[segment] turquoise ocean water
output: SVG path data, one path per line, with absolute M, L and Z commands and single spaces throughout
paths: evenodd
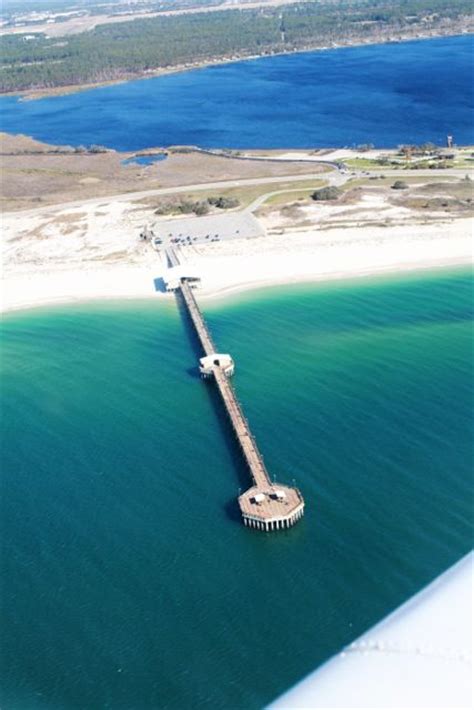
M 3 435 L 1 508 L 3 589 L 2 708 L 20 710 L 78 708 L 197 708 L 258 709 L 458 560 L 471 547 L 472 481 L 472 276 L 465 268 L 440 272 L 260 291 L 204 305 L 218 347 L 233 354 L 237 364 L 235 385 L 267 463 L 277 480 L 298 482 L 307 502 L 306 518 L 292 530 L 268 536 L 246 528 L 239 522 L 234 499 L 248 479 L 212 385 L 196 378 L 196 344 L 172 300 L 64 306 L 8 315 L 3 321 L 1 370 Z

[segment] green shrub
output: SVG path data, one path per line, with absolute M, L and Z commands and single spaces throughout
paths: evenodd
M 207 214 L 209 211 L 209 206 L 207 202 L 197 202 L 194 204 L 194 208 L 193 210 L 196 215 L 201 216 Z
M 334 186 L 327 187 L 321 188 L 313 192 L 311 196 L 313 200 L 318 201 L 336 200 L 340 197 L 342 193 L 340 189 Z
M 238 199 L 228 197 L 220 196 L 218 197 L 211 197 L 207 200 L 209 204 L 216 207 L 220 209 L 230 209 L 236 207 L 240 204 Z

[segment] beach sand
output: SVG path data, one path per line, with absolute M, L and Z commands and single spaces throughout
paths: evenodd
M 361 223 L 350 226 L 340 226 L 337 221 L 292 228 L 291 223 L 277 234 L 271 215 L 262 218 L 270 233 L 266 236 L 254 239 L 240 239 L 178 249 L 179 259 L 196 267 L 202 279 L 199 297 L 205 299 L 269 285 L 351 278 L 366 275 L 467 264 L 472 261 L 472 221 L 468 218 L 446 216 L 434 222 L 419 223 L 400 214 L 399 223 L 389 225 Z M 91 300 L 143 298 L 171 298 L 163 290 L 162 276 L 166 268 L 165 259 L 147 243 L 140 242 L 138 235 L 147 215 L 146 210 L 130 202 L 111 202 L 106 205 L 92 205 L 48 213 L 4 215 L 3 276 L 1 306 L 3 312 L 52 304 Z

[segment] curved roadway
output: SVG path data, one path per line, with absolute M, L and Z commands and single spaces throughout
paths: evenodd
M 395 169 L 372 171 L 350 171 L 346 169 L 336 169 L 329 173 L 312 173 L 272 177 L 244 178 L 237 180 L 228 180 L 205 183 L 189 184 L 176 187 L 159 188 L 79 200 L 48 205 L 32 209 L 9 212 L 5 212 L 4 215 L 33 215 L 90 205 L 112 202 L 134 201 L 156 196 L 220 189 L 292 182 L 299 182 L 324 179 L 329 185 L 340 186 L 352 179 L 386 176 L 391 177 L 405 178 L 413 176 L 418 177 L 462 177 L 473 172 L 468 169 L 421 170 L 411 171 Z M 246 210 L 253 211 L 269 197 L 280 192 L 287 192 L 288 190 L 267 193 L 257 198 Z

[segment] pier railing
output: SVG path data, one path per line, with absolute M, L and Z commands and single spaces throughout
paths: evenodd
M 266 531 L 290 527 L 303 516 L 304 500 L 299 490 L 280 484 L 277 489 L 273 486 L 265 464 L 228 376 L 229 372 L 219 364 L 219 357 L 212 358 L 208 373 L 213 375 L 224 405 L 253 480 L 254 485 L 238 497 L 244 524 Z M 182 276 L 178 270 L 177 284 L 185 305 L 206 356 L 217 355 L 217 351 L 209 331 L 186 276 Z M 178 258 L 173 248 L 169 247 L 166 251 L 169 264 L 172 268 L 180 266 Z
M 169 264 L 171 267 L 175 267 L 179 266 L 179 261 L 175 251 L 172 247 L 168 247 L 166 250 L 166 254 Z
M 271 481 L 264 462 L 240 405 L 231 384 L 221 368 L 215 367 L 214 376 L 233 427 L 235 433 L 243 452 L 252 476 L 256 485 L 262 487 L 271 486 Z
M 190 286 L 186 281 L 182 280 L 181 283 L 181 293 L 186 304 L 190 316 L 192 320 L 202 346 L 204 351 L 205 355 L 210 355 L 216 352 L 216 349 L 211 336 L 204 319 L 195 299 Z
M 240 404 L 238 401 L 232 386 L 222 368 L 216 365 L 213 372 L 218 387 L 236 436 L 243 452 L 255 484 L 259 486 L 271 486 L 271 481 L 263 460 Z M 190 284 L 183 277 L 180 282 L 180 289 L 181 293 L 205 354 L 210 355 L 217 352 L 204 318 L 194 296 Z M 169 248 L 167 252 L 168 260 L 172 266 L 179 266 L 179 261 L 173 248 Z

